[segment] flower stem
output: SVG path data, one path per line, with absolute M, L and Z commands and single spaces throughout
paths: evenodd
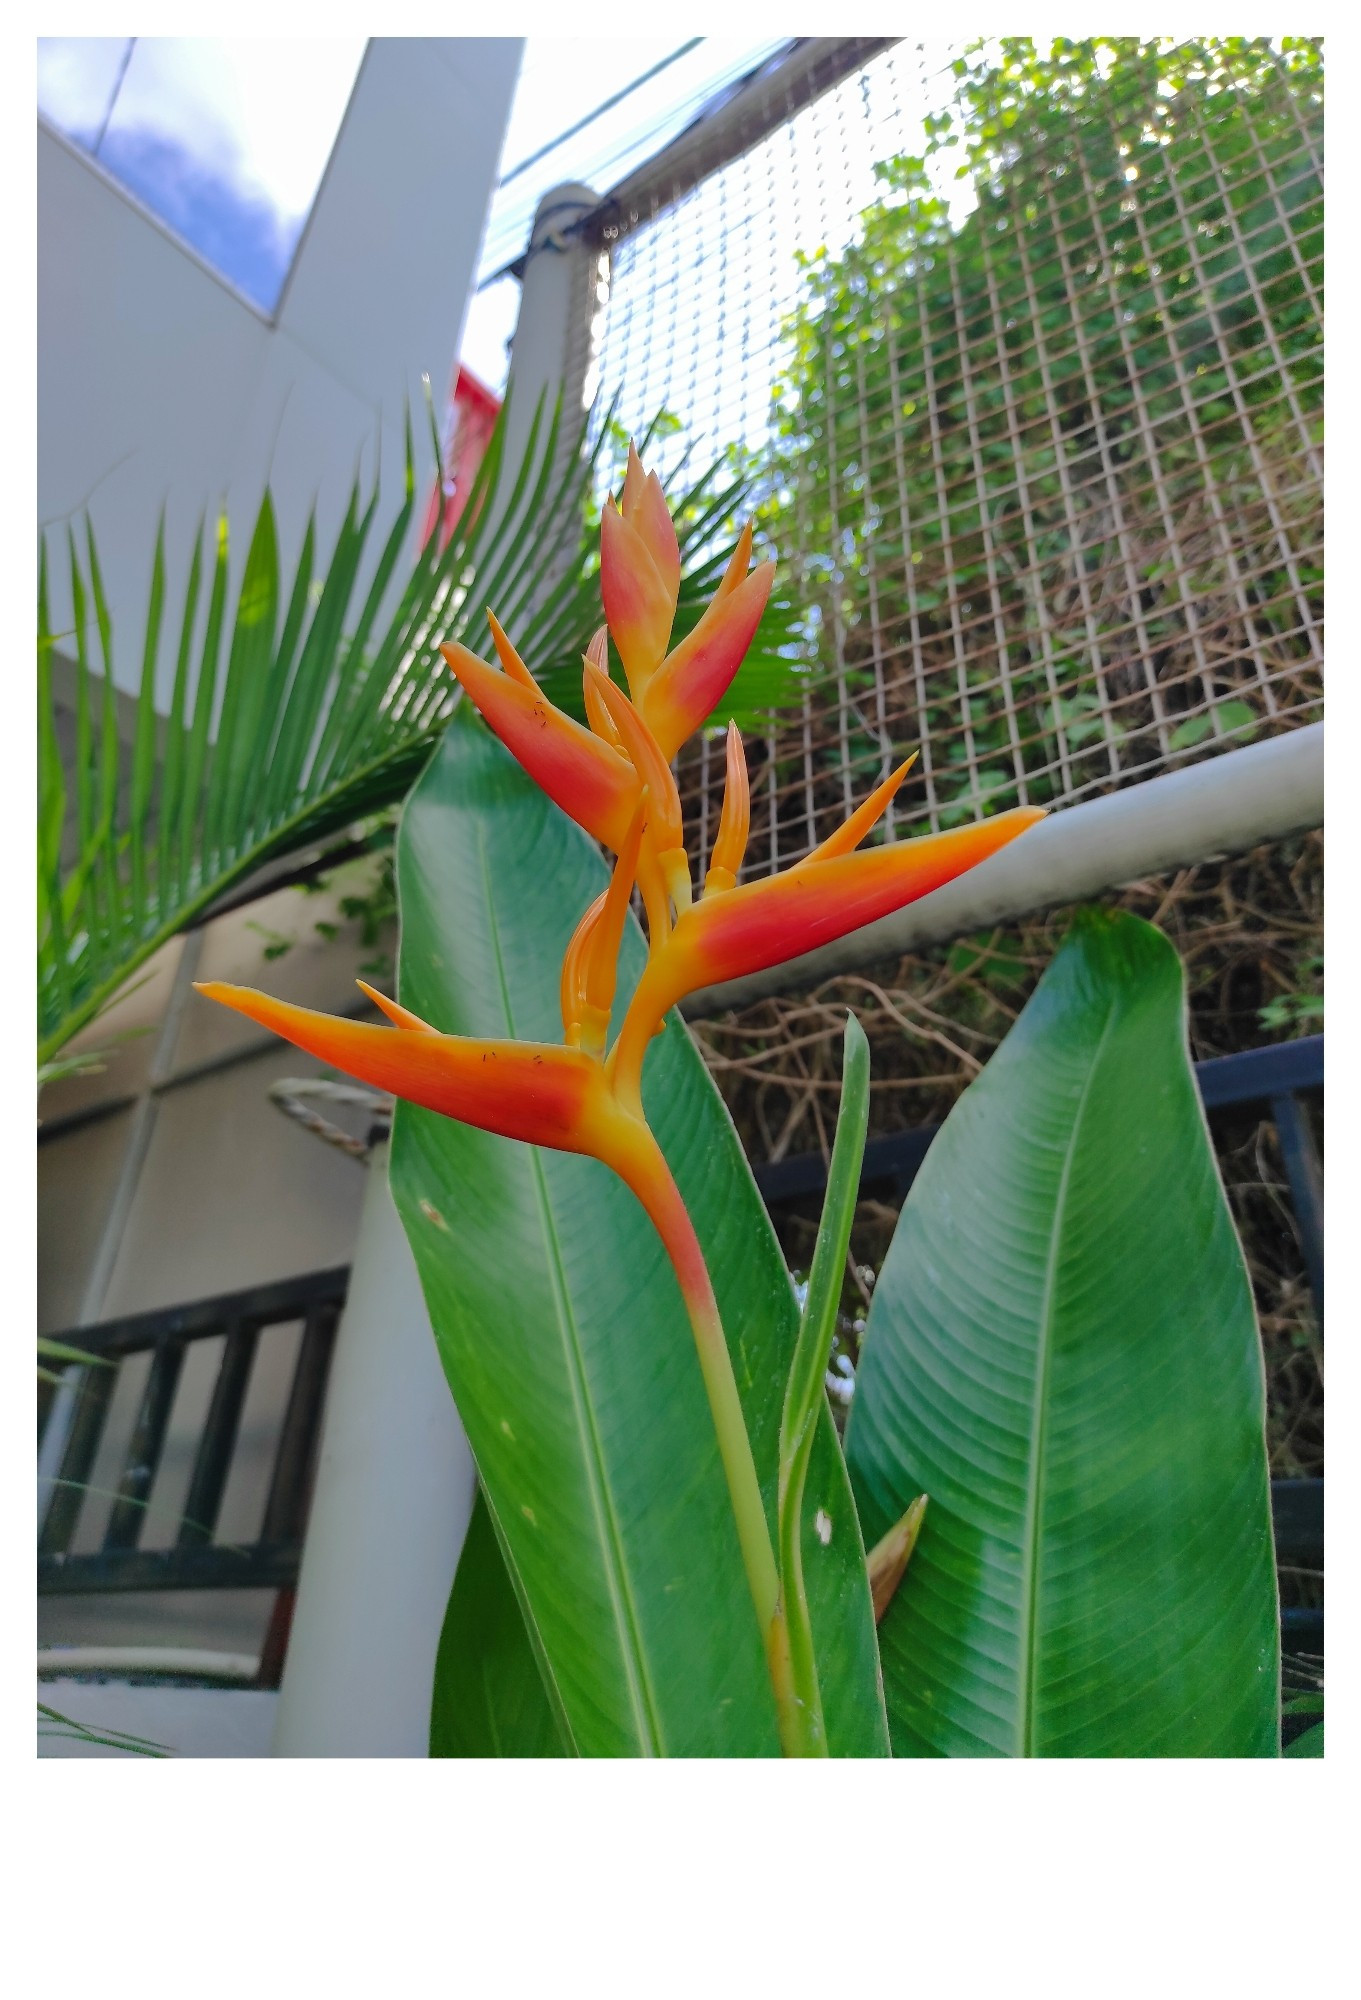
M 662 1153 L 649 1130 L 647 1147 L 638 1146 L 628 1180 L 656 1227 L 675 1270 L 691 1324 L 729 1492 L 745 1571 L 765 1650 L 784 1756 L 826 1754 L 818 1750 L 796 1691 L 788 1625 L 781 1596 L 779 1576 L 749 1438 L 715 1295 L 693 1225 Z

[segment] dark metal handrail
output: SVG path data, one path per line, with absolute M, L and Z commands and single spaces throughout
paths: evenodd
M 336 1328 L 350 1276 L 346 1266 L 199 1301 L 70 1330 L 60 1340 L 91 1355 L 90 1365 L 72 1364 L 63 1372 L 75 1381 L 75 1404 L 38 1543 L 38 1586 L 40 1595 L 211 1588 L 291 1588 L 297 1579 L 322 1410 Z M 219 1544 L 214 1537 L 260 1335 L 268 1328 L 300 1321 L 303 1332 L 272 1467 L 268 1497 L 258 1540 L 249 1545 Z M 186 1351 L 196 1341 L 225 1335 L 222 1357 L 172 1547 L 144 1551 L 139 1543 Z M 122 1361 L 147 1351 L 153 1358 L 100 1549 L 71 1553 Z M 55 1385 L 40 1385 L 39 1444 L 58 1405 Z

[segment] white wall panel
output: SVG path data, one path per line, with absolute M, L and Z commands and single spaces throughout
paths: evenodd
M 238 572 L 265 479 L 274 485 L 285 556 L 296 552 L 312 496 L 319 495 L 323 550 L 338 526 L 356 463 L 371 477 L 380 437 L 387 512 L 400 504 L 403 400 L 418 402 L 423 371 L 443 394 L 455 357 L 522 49 L 519 39 L 372 40 L 275 321 L 266 321 L 87 158 L 39 127 L 39 520 L 52 524 L 90 504 L 114 623 L 117 679 L 126 689 L 136 685 L 154 529 L 165 504 L 173 609 L 199 515 L 227 498 Z M 59 630 L 69 615 L 58 563 L 53 578 L 53 614 Z M 160 669 L 163 702 L 174 670 L 168 656 Z

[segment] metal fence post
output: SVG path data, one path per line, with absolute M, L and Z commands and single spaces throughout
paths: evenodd
M 525 255 L 518 266 L 521 278 L 520 308 L 511 345 L 503 465 L 492 509 L 508 506 L 541 396 L 546 425 L 556 398 L 561 397 L 561 419 L 553 457 L 550 491 L 555 491 L 577 449 L 583 416 L 594 392 L 592 380 L 608 292 L 609 253 L 573 233 L 575 225 L 599 205 L 595 191 L 579 183 L 564 183 L 546 193 L 537 207 Z M 535 601 L 548 593 L 575 551 L 564 550 L 543 574 Z

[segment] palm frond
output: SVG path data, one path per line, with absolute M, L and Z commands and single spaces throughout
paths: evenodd
M 64 768 L 57 732 L 47 544 L 41 552 L 38 617 L 39 745 L 39 1060 L 47 1061 L 116 994 L 158 948 L 267 863 L 325 839 L 404 795 L 453 706 L 454 687 L 437 650 L 449 638 L 481 639 L 483 584 L 494 577 L 526 599 L 546 560 L 577 555 L 594 460 L 583 452 L 585 425 L 561 477 L 552 477 L 560 417 L 540 407 L 506 504 L 489 505 L 501 475 L 506 417 L 504 411 L 460 520 L 443 548 L 435 536 L 409 557 L 417 493 L 414 449 L 408 421 L 404 494 L 361 600 L 355 588 L 378 515 L 377 488 L 364 500 L 357 479 L 328 566 L 318 579 L 315 515 L 309 520 L 295 571 L 284 589 L 272 498 L 264 495 L 230 617 L 227 523 L 217 520 L 206 557 L 202 524 L 182 595 L 168 605 L 163 522 L 156 538 L 132 749 L 120 742 L 112 668 L 112 633 L 93 530 L 67 539 L 75 662 L 74 756 Z M 179 612 L 169 714 L 158 717 L 153 696 L 163 638 Z M 391 587 L 405 557 L 411 568 L 391 610 Z
M 52 668 L 57 645 L 48 614 L 48 547 L 41 547 L 38 614 L 39 746 L 39 1061 L 44 1063 L 122 990 L 134 971 L 269 863 L 328 840 L 404 797 L 453 709 L 457 690 L 438 649 L 452 639 L 485 650 L 484 607 L 494 604 L 532 670 L 544 677 L 569 666 L 579 702 L 580 655 L 601 617 L 597 565 L 586 525 L 600 444 L 586 450 L 589 414 L 561 452 L 562 411 L 539 402 L 520 463 L 504 464 L 508 398 L 452 535 L 409 554 L 418 493 L 409 416 L 403 498 L 360 600 L 356 588 L 378 515 L 377 485 L 365 501 L 357 478 L 325 572 L 318 578 L 315 515 L 308 522 L 296 568 L 285 589 L 272 497 L 264 494 L 230 617 L 228 523 L 201 524 L 183 592 L 166 587 L 163 520 L 156 539 L 131 752 L 120 741 L 112 667 L 112 633 L 93 532 L 67 536 L 75 659 L 74 758 L 68 770 L 60 756 Z M 746 483 L 709 497 L 717 466 L 683 498 L 682 552 L 694 565 L 683 586 L 678 631 L 692 624 L 736 537 L 724 532 Z M 168 714 L 158 715 L 153 692 L 167 626 L 176 664 Z M 404 560 L 411 568 L 391 607 L 393 587 Z M 761 693 L 782 696 L 767 670 Z M 100 665 L 91 660 L 91 616 Z

